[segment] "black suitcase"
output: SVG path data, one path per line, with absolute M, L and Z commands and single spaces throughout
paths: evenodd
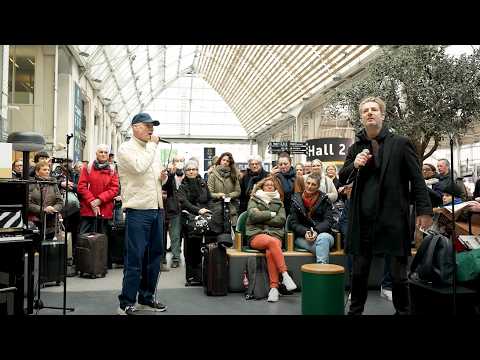
M 103 277 L 107 274 L 108 240 L 105 234 L 94 232 L 79 234 L 76 247 L 77 255 L 76 269 L 80 274 L 80 276 L 84 276 L 92 278 Z M 95 222 L 95 230 L 97 227 L 97 222 Z
M 115 223 L 111 226 L 110 231 L 108 238 L 108 252 L 109 260 L 108 262 L 110 266 L 113 263 L 117 265 L 123 265 L 124 261 L 125 237 L 125 222 L 121 222 L 116 224 Z
M 225 296 L 228 292 L 228 260 L 225 248 L 214 243 L 208 243 L 202 249 L 203 254 L 202 275 L 202 280 L 204 288 L 204 292 L 209 296 Z
M 40 255 L 40 262 L 39 281 L 41 288 L 48 284 L 54 284 L 59 285 L 63 282 L 64 274 L 65 256 L 64 252 L 65 242 L 65 235 L 63 225 L 60 224 L 59 219 L 59 214 L 55 212 L 55 230 L 54 234 L 48 234 L 48 239 L 46 232 L 46 213 L 43 223 L 43 241 L 41 242 Z
M 47 284 L 53 284 L 59 285 L 63 282 L 64 266 L 65 263 L 64 252 L 65 241 L 44 241 L 41 243 L 40 266 L 40 274 L 39 279 L 41 287 Z

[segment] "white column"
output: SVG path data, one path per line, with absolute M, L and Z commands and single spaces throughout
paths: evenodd
M 6 141 L 9 129 L 7 117 L 8 115 L 8 77 L 9 55 L 9 45 L 0 45 L 0 85 L 1 89 L 0 104 L 0 141 Z

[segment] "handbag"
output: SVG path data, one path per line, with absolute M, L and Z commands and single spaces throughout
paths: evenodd
M 212 215 L 208 212 L 202 215 L 196 215 L 192 214 L 185 210 L 182 210 L 182 217 L 184 220 L 184 224 L 187 228 L 188 233 L 192 235 L 197 235 L 202 236 L 210 230 L 210 224 L 212 220 Z
M 64 194 L 64 206 L 62 212 L 63 217 L 68 217 L 80 211 L 80 204 L 79 200 L 77 196 L 74 192 L 70 191 L 68 191 L 66 197 Z

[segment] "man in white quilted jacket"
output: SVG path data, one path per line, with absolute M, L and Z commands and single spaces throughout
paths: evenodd
M 122 292 L 119 296 L 120 305 L 117 312 L 121 315 L 135 315 L 136 310 L 165 311 L 167 307 L 154 299 L 160 270 L 161 256 L 165 250 L 163 246 L 163 230 L 165 215 L 163 207 L 162 186 L 167 180 L 166 170 L 161 167 L 159 154 L 157 148 L 159 141 L 159 137 L 153 135 L 153 127 L 159 125 L 159 121 L 153 120 L 148 113 L 139 113 L 133 117 L 131 124 L 133 132 L 132 138 L 120 146 L 118 152 L 118 168 L 121 185 L 122 206 L 125 210 L 126 215 L 125 224 L 125 238 L 124 272 L 122 288 Z

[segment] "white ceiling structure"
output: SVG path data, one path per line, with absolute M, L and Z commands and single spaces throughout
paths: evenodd
M 86 76 L 99 92 L 111 115 L 115 115 L 124 130 L 128 128 L 129 121 L 134 114 L 145 109 L 166 89 L 181 77 L 193 74 L 202 78 L 221 96 L 240 122 L 249 138 L 253 138 L 280 119 L 291 109 L 307 101 L 327 87 L 340 81 L 365 63 L 368 59 L 380 47 L 371 45 L 72 45 L 68 47 L 81 63 L 82 76 Z

